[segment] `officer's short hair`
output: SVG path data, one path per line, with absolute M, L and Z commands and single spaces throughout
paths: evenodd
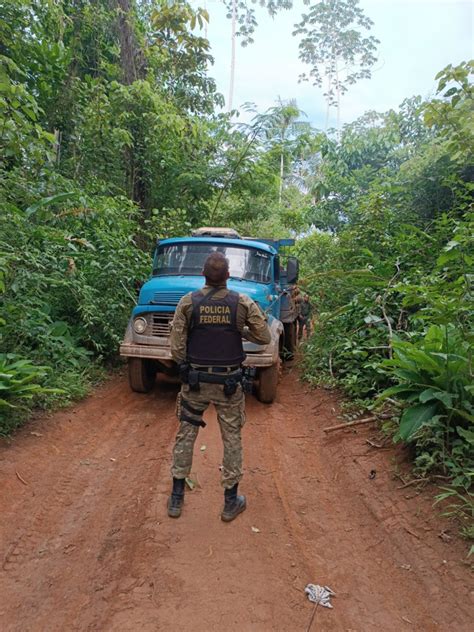
M 214 252 L 206 258 L 203 269 L 203 273 L 208 283 L 214 285 L 224 284 L 228 277 L 229 267 L 229 261 L 222 253 Z

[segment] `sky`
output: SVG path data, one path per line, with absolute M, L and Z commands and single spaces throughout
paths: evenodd
M 448 64 L 456 64 L 474 57 L 474 3 L 469 0 L 361 0 L 360 5 L 364 12 L 375 23 L 370 33 L 379 39 L 378 58 L 370 80 L 361 80 L 344 95 L 341 106 L 341 124 L 351 122 L 368 110 L 385 111 L 398 106 L 405 98 L 416 95 L 426 98 L 434 95 L 436 87 L 435 75 Z M 298 76 L 308 68 L 298 58 L 298 38 L 292 36 L 293 25 L 298 22 L 305 9 L 302 0 L 294 0 L 295 9 L 280 12 L 274 20 L 260 7 L 256 7 L 258 26 L 254 37 L 255 43 L 245 48 L 237 45 L 237 54 L 234 108 L 246 102 L 254 102 L 260 112 L 275 105 L 279 96 L 283 100 L 296 99 L 298 106 L 314 126 L 321 129 L 325 126 L 326 108 L 321 89 L 306 83 L 298 83 Z M 209 73 L 216 80 L 218 89 L 227 101 L 229 86 L 231 21 L 227 19 L 224 4 L 219 0 L 193 0 L 193 6 L 206 6 L 210 16 L 208 34 L 215 63 Z M 335 111 L 329 126 L 336 123 Z

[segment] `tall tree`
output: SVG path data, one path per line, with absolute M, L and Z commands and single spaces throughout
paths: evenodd
M 371 69 L 376 61 L 375 51 L 379 42 L 374 36 L 364 36 L 362 32 L 368 32 L 373 25 L 372 21 L 367 17 L 359 6 L 359 0 L 322 0 L 310 8 L 309 13 L 303 14 L 301 22 L 295 26 L 294 35 L 303 35 L 299 47 L 299 56 L 302 61 L 310 66 L 309 74 L 303 73 L 299 79 L 313 82 L 313 85 L 320 87 L 326 85 L 324 94 L 327 104 L 326 129 L 328 125 L 330 107 L 335 105 L 337 113 L 337 124 L 339 128 L 341 97 L 358 80 L 371 77 Z
M 232 111 L 233 105 L 235 82 L 236 48 L 236 39 L 240 36 L 242 46 L 244 47 L 254 42 L 253 36 L 258 25 L 255 15 L 255 8 L 251 5 L 256 4 L 256 0 L 222 0 L 227 8 L 227 16 L 231 21 L 231 56 L 230 69 L 229 92 L 227 107 L 228 111 Z M 259 5 L 267 9 L 269 15 L 273 18 L 279 10 L 292 8 L 293 4 L 293 0 L 259 0 Z

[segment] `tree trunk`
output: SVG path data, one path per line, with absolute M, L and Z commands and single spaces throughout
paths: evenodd
M 330 104 L 330 94 L 332 78 L 330 74 L 328 76 L 328 86 L 327 105 L 326 112 L 325 131 L 327 132 L 329 124 Z
M 122 72 L 123 83 L 127 85 L 131 84 L 137 79 L 136 56 L 136 49 L 135 38 L 131 21 L 131 11 L 130 0 L 117 0 L 118 18 L 118 30 L 120 46 L 120 61 Z
M 118 17 L 118 36 L 120 47 L 120 62 L 122 73 L 122 80 L 125 85 L 129 85 L 144 77 L 145 64 L 143 51 L 137 42 L 134 27 L 134 0 L 114 0 Z M 133 131 L 133 147 L 126 148 L 124 157 L 129 185 L 129 195 L 145 210 L 149 199 L 147 181 L 143 175 L 141 167 L 135 156 L 138 146 L 138 152 L 143 152 L 140 136 L 140 132 Z M 143 219 L 146 219 L 147 212 L 143 210 Z
M 232 0 L 232 17 L 231 50 L 230 80 L 229 88 L 228 111 L 231 111 L 233 106 L 234 87 L 235 77 L 235 71 L 236 49 L 236 20 L 237 4 L 237 0 Z
M 282 199 L 283 184 L 284 170 L 284 157 L 283 146 L 282 148 L 280 158 L 280 173 L 279 194 L 279 204 L 281 207 Z

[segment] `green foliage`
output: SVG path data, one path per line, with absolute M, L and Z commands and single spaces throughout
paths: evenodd
M 215 81 L 207 76 L 207 68 L 212 59 L 208 40 L 193 33 L 196 28 L 202 29 L 209 20 L 208 10 L 200 8 L 195 10 L 186 2 L 170 2 L 166 0 L 159 0 L 152 9 L 150 15 L 150 24 L 152 47 L 149 59 L 155 73 L 159 73 L 160 81 L 165 88 L 167 93 L 171 93 L 179 103 L 191 111 L 212 113 L 214 106 L 223 104 L 222 96 L 215 94 Z
M 474 143 L 473 104 L 474 94 L 474 87 L 470 78 L 474 73 L 474 60 L 470 61 L 462 63 L 455 67 L 449 65 L 435 77 L 439 80 L 438 87 L 438 94 L 443 92 L 443 99 L 435 100 L 427 104 L 424 112 L 426 125 L 439 129 L 440 135 L 445 139 L 452 161 L 461 162 L 471 157 Z
M 340 384 L 348 394 L 371 408 L 382 403 L 401 410 L 395 440 L 412 443 L 417 471 L 425 475 L 437 470 L 451 477 L 453 500 L 459 492 L 469 505 L 473 498 L 466 492 L 472 482 L 474 425 L 473 365 L 474 319 L 473 283 L 474 279 L 474 218 L 472 202 L 474 163 L 473 144 L 470 139 L 472 123 L 472 85 L 468 77 L 474 67 L 471 62 L 444 69 L 439 75 L 441 97 L 424 105 L 418 98 L 403 103 L 400 111 L 382 115 L 370 113 L 344 128 L 339 138 L 323 139 L 315 175 L 309 181 L 315 204 L 304 212 L 314 230 L 296 245 L 303 264 L 303 286 L 311 293 L 319 311 L 315 333 L 305 346 L 304 368 L 307 379 Z
M 474 494 L 472 491 L 472 486 L 474 475 L 474 470 L 469 473 L 469 479 L 465 485 L 460 485 L 441 488 L 441 493 L 436 496 L 436 503 L 443 503 L 444 508 L 443 515 L 459 519 L 461 526 L 460 532 L 463 537 L 469 540 L 474 540 Z M 468 555 L 469 558 L 474 552 L 474 545 L 471 545 Z
M 5 416 L 6 412 L 12 413 L 12 409 L 24 407 L 25 403 L 29 404 L 40 396 L 55 393 L 60 394 L 61 390 L 42 386 L 50 367 L 34 365 L 28 360 L 20 358 L 17 354 L 0 354 L 0 435 L 5 434 L 14 427 L 17 417 L 11 414 L 9 420 Z
M 29 91 L 24 82 L 25 74 L 12 59 L 0 54 L 0 121 L 2 122 L 0 130 L 0 165 L 9 168 L 15 165 L 24 164 L 35 166 L 48 156 L 48 151 L 52 149 L 53 136 L 45 131 L 38 123 L 40 111 L 37 101 Z
M 392 396 L 403 401 L 405 405 L 400 420 L 399 430 L 394 438 L 414 443 L 419 453 L 445 450 L 446 454 L 451 453 L 451 458 L 445 460 L 444 464 L 448 470 L 454 468 L 458 470 L 460 465 L 467 464 L 474 453 L 474 390 L 472 382 L 471 351 L 469 343 L 463 338 L 463 333 L 452 325 L 432 325 L 422 339 L 416 343 L 399 341 L 393 342 L 394 357 L 380 364 L 397 383 L 380 394 L 380 401 Z M 474 466 L 474 459 L 470 466 Z
M 148 271 L 148 255 L 137 248 L 134 236 L 138 228 L 137 218 L 138 210 L 125 198 L 90 197 L 79 190 L 48 196 L 32 204 L 26 213 L 10 202 L 2 215 L 0 246 L 4 293 L 0 314 L 3 323 L 0 328 L 2 351 L 16 353 L 37 366 L 49 367 L 48 372 L 41 375 L 44 386 L 63 389 L 65 394 L 59 397 L 58 391 L 42 391 L 34 401 L 35 405 L 67 401 L 71 396 L 83 394 L 89 381 L 97 372 L 94 359 L 108 359 L 114 357 L 120 338 L 123 333 L 134 298 L 130 291 L 136 279 L 143 278 Z M 3 191 L 7 198 L 15 193 L 8 188 Z M 17 184 L 16 178 L 11 179 L 10 186 Z

